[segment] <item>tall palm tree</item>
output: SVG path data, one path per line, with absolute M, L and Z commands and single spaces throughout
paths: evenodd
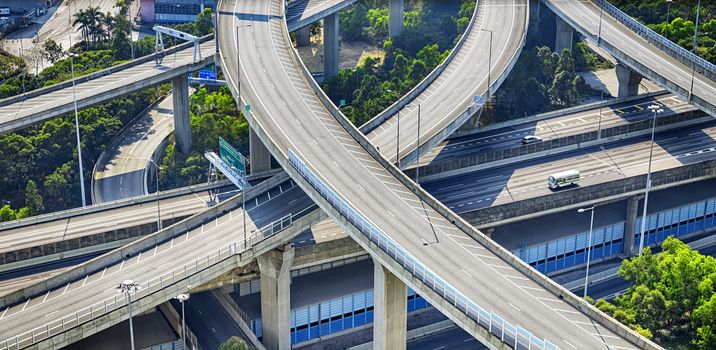
M 89 43 L 89 36 L 91 23 L 86 10 L 81 9 L 74 14 L 75 19 L 72 26 L 79 26 L 82 33 L 83 40 L 87 46 Z M 86 49 L 89 49 L 88 45 Z
M 116 17 L 114 16 L 109 12 L 108 12 L 104 14 L 103 14 L 102 18 L 103 26 L 104 26 L 106 30 L 105 35 L 106 40 L 109 42 L 111 39 L 111 37 L 116 25 Z
M 92 42 L 95 43 L 99 40 L 103 33 L 101 26 L 102 26 L 102 19 L 103 13 L 101 12 L 99 7 L 89 7 L 86 12 L 87 19 L 89 23 L 88 31 Z

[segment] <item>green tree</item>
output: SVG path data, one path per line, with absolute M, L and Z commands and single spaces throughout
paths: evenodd
M 669 237 L 662 243 L 662 252 L 656 255 L 652 254 L 651 249 L 647 247 L 642 254 L 623 262 L 618 274 L 632 284 L 622 296 L 616 298 L 617 308 L 603 301 L 597 301 L 597 306 L 622 322 L 644 334 L 651 334 L 657 342 L 676 342 L 685 339 L 698 349 L 713 349 L 715 344 L 714 326 L 716 319 L 716 294 L 714 294 L 716 277 L 716 259 L 702 254 L 675 238 Z
M 246 345 L 246 343 L 241 339 L 235 336 L 233 336 L 227 340 L 219 346 L 219 350 L 250 350 L 255 349 Z
M 0 222 L 15 220 L 16 218 L 16 212 L 14 209 L 13 210 L 9 204 L 6 204 L 1 207 L 0 208 Z
M 45 55 L 45 58 L 53 64 L 60 59 L 64 55 L 62 45 L 58 43 L 51 39 L 49 39 L 44 42 L 43 47 Z
M 43 212 L 44 208 L 43 199 L 38 190 L 37 185 L 34 180 L 28 180 L 25 190 L 25 207 L 27 207 L 29 211 L 30 216 L 39 214 Z

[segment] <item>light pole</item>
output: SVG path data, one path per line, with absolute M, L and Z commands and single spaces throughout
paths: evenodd
M 488 99 L 491 95 L 491 75 L 492 57 L 493 35 L 494 31 L 486 29 L 481 29 L 481 31 L 489 32 L 490 34 L 490 39 L 488 65 L 488 84 L 487 89 Z
M 396 115 L 397 121 L 396 142 L 396 158 L 397 168 L 400 169 L 400 145 L 399 141 L 400 133 L 400 109 Z M 386 89 L 386 93 L 387 92 L 392 94 L 394 92 L 390 89 Z
M 73 99 L 75 120 L 77 146 L 78 158 L 79 176 L 81 192 L 81 197 L 82 207 L 86 208 L 85 190 L 83 178 L 83 169 L 81 147 L 81 141 L 79 125 L 77 104 L 75 83 L 74 66 L 74 58 L 77 54 L 69 52 L 68 55 L 71 59 L 72 88 Z
M 697 56 L 697 52 L 698 36 L 698 30 L 700 11 L 700 0 L 698 0 L 697 9 L 696 19 L 695 23 L 694 36 L 692 52 Z M 692 71 L 691 84 L 689 94 L 689 100 L 691 100 L 693 93 L 695 78 L 696 61 L 695 60 L 692 67 Z
M 158 230 L 162 230 L 162 224 L 160 208 L 160 196 L 159 175 L 159 171 L 163 168 L 156 163 L 154 162 L 152 158 L 148 158 L 149 161 L 154 165 L 156 169 L 155 173 L 156 181 L 156 191 L 157 213 L 157 218 Z
M 642 216 L 641 227 L 639 249 L 640 256 L 643 250 L 645 236 L 646 224 L 646 220 L 648 201 L 649 192 L 651 187 L 651 171 L 653 152 L 653 148 L 655 129 L 657 113 L 658 114 L 664 111 L 657 105 L 650 105 L 648 108 L 653 111 L 652 131 L 651 136 L 649 158 L 645 192 L 645 196 L 643 208 L 643 214 Z
M 251 24 L 248 24 L 244 25 L 240 25 L 236 26 L 236 35 L 237 57 L 237 89 L 238 93 L 239 105 L 241 102 L 241 91 L 240 82 L 241 78 L 240 55 L 240 50 L 239 29 L 242 28 L 251 27 Z
M 132 21 L 131 16 L 132 18 L 131 11 L 131 0 L 128 1 L 127 10 L 128 21 L 129 31 L 129 37 L 131 53 L 131 58 L 133 61 L 134 57 L 133 34 Z
M 586 298 L 587 296 L 588 283 L 589 273 L 589 269 L 591 257 L 591 252 L 593 229 L 593 224 L 594 218 L 595 206 L 588 208 L 582 208 L 578 209 L 578 213 L 583 213 L 587 211 L 591 211 L 590 226 L 587 245 L 587 261 L 585 278 L 584 285 L 584 290 L 583 297 Z
M 417 129 L 416 152 L 416 178 L 415 182 L 419 187 L 419 169 L 420 147 L 420 134 L 421 112 L 421 105 L 419 104 L 415 105 L 411 104 L 409 104 L 405 106 L 408 107 L 413 107 L 417 106 L 418 110 L 417 123 Z
M 602 115 L 602 111 L 604 104 L 604 86 L 602 83 L 601 88 L 600 105 L 599 114 L 598 127 L 598 131 L 597 140 L 601 139 L 601 131 Z
M 139 283 L 133 280 L 125 280 L 116 286 L 116 290 L 120 293 L 125 293 L 126 297 L 127 304 L 128 310 L 128 315 L 130 330 L 130 334 L 131 350 L 135 350 L 135 345 L 133 331 L 132 315 L 131 302 L 131 293 L 139 291 L 141 288 Z
M 182 319 L 182 335 L 183 349 L 186 349 L 186 335 L 185 314 L 185 302 L 189 299 L 190 295 L 185 293 L 183 293 L 178 295 L 175 299 L 176 299 L 181 303 Z
M 600 5 L 600 15 L 599 19 L 598 36 L 597 44 L 599 47 L 599 43 L 601 40 L 602 22 L 603 14 L 603 10 L 604 6 L 602 5 Z
M 667 4 L 667 13 L 665 31 L 665 36 L 668 40 L 669 31 L 670 19 L 670 7 L 673 0 L 666 0 Z

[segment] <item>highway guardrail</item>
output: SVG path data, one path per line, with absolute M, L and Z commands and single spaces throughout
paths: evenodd
M 594 0 L 597 5 L 614 18 L 631 30 L 680 62 L 691 67 L 700 73 L 712 80 L 716 81 L 716 65 L 711 63 L 678 45 L 666 38 L 650 29 L 645 25 L 639 22 L 616 7 L 606 0 Z
M 498 315 L 481 307 L 448 283 L 422 263 L 358 213 L 336 194 L 298 158 L 293 151 L 289 149 L 289 162 L 308 183 L 349 221 L 382 250 L 389 255 L 404 268 L 430 288 L 487 330 L 515 349 L 521 348 L 536 349 L 559 349 L 548 340 L 535 337 L 531 332 L 518 325 L 514 325 L 502 318 Z

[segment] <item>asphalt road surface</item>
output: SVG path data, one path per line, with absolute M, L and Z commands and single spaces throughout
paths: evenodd
M 292 59 L 290 43 L 282 30 L 281 0 L 222 1 L 219 20 L 220 33 L 232 33 L 219 37 L 223 63 L 235 92 L 238 77 L 237 66 L 226 62 L 241 62 L 241 98 L 251 106 L 251 114 L 254 124 L 268 135 L 265 141 L 277 149 L 274 156 L 285 164 L 290 149 L 341 198 L 403 248 L 469 298 L 516 324 L 524 325 L 538 337 L 548 339 L 564 349 L 568 342 L 581 349 L 603 347 L 605 343 L 626 348 L 635 348 L 632 344 L 596 325 L 588 318 L 498 258 L 423 203 L 361 148 L 328 112 L 309 87 Z M 237 41 L 241 41 L 240 60 L 237 56 Z M 437 244 L 433 231 L 441 238 Z

